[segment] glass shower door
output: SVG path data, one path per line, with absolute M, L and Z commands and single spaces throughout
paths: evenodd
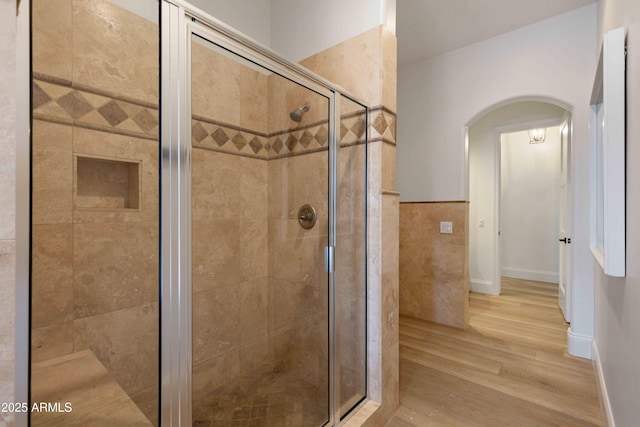
M 159 426 L 159 315 L 159 133 L 158 0 L 147 0 L 116 4 L 107 0 L 71 1 L 35 0 L 31 2 L 32 48 L 31 220 L 30 359 L 30 408 L 41 408 L 30 413 L 30 425 Z
M 275 425 L 320 426 L 329 422 L 329 286 L 324 257 L 329 238 L 329 98 L 194 34 L 190 42 L 191 104 L 192 336 L 192 425 Z

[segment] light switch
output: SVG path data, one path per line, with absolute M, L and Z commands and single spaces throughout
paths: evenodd
M 480 228 L 484 228 L 485 224 L 485 223 L 484 219 L 480 219 L 478 222 L 478 227 Z
M 440 222 L 440 233 L 443 234 L 452 234 L 453 232 L 453 226 L 452 222 L 451 222 L 444 221 Z

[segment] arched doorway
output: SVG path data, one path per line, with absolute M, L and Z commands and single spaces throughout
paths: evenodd
M 569 166 L 571 121 L 570 107 L 558 100 L 532 97 L 507 100 L 487 108 L 473 118 L 465 129 L 467 184 L 467 197 L 469 201 L 469 269 L 471 291 L 500 295 L 502 277 L 554 283 L 558 283 L 559 303 L 566 320 L 570 321 L 570 303 L 567 297 L 570 293 L 570 243 L 557 241 L 561 237 L 570 239 L 571 231 L 570 211 L 571 199 Z M 536 127 L 549 130 L 547 144 L 529 144 L 526 132 Z

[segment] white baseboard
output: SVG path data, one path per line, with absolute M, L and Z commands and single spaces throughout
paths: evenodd
M 615 422 L 613 416 L 611 405 L 608 394 L 603 372 L 600 358 L 599 354 L 595 340 L 592 340 L 592 346 L 593 360 L 596 367 L 597 382 L 599 389 L 600 396 L 602 400 L 602 405 L 605 413 L 603 414 L 606 418 L 609 427 L 615 427 Z
M 592 353 L 592 346 L 593 338 L 591 337 L 575 333 L 572 332 L 570 326 L 567 331 L 568 341 L 568 351 L 571 355 L 591 360 L 593 356 Z
M 492 295 L 499 295 L 499 290 L 497 289 L 492 281 L 489 281 L 477 279 L 470 279 L 470 290 L 475 292 Z
M 502 276 L 512 278 L 527 280 L 544 282 L 551 283 L 559 283 L 559 272 L 554 272 L 531 270 L 522 269 L 507 267 L 502 267 L 501 272 Z

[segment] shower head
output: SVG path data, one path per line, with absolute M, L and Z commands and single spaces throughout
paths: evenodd
M 290 117 L 293 121 L 298 123 L 301 122 L 303 114 L 309 111 L 310 110 L 310 106 L 309 102 L 305 102 L 304 104 L 298 107 L 290 113 Z

